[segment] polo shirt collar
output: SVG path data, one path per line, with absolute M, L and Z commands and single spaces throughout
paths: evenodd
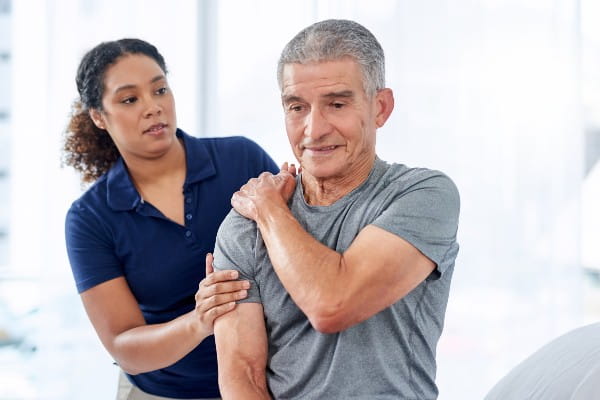
M 122 157 L 119 157 L 115 163 L 107 173 L 107 201 L 109 206 L 116 211 L 125 211 L 135 209 L 141 202 L 141 198 L 130 177 Z M 183 140 L 186 157 L 186 178 L 184 184 L 184 190 L 190 185 L 215 175 L 216 169 L 212 158 L 203 140 L 196 140 L 178 128 L 175 135 Z

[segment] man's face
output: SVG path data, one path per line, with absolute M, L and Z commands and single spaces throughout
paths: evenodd
M 302 64 L 292 63 L 284 66 L 282 78 L 282 96 L 287 134 L 294 153 L 304 171 L 318 179 L 343 178 L 355 176 L 362 176 L 365 169 L 369 172 L 375 156 L 375 134 L 377 127 L 382 126 L 389 113 L 381 120 L 381 102 L 377 93 L 369 99 L 363 88 L 363 77 L 360 67 L 354 60 L 348 58 L 340 60 Z

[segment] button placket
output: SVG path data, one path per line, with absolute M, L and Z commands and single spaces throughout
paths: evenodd
M 193 216 L 191 208 L 192 200 L 192 196 L 189 190 L 185 191 L 184 192 L 184 201 L 185 223 L 186 229 L 185 234 L 186 239 L 191 239 L 193 235 L 193 234 L 190 228 L 189 223 L 192 219 Z

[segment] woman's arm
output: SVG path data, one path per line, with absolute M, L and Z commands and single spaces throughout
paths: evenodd
M 163 368 L 173 364 L 189 353 L 205 338 L 213 333 L 213 323 L 216 318 L 234 309 L 236 300 L 246 297 L 246 290 L 249 286 L 248 281 L 231 281 L 239 276 L 237 271 L 212 271 L 212 256 L 208 255 L 206 261 L 207 277 L 200 283 L 196 298 L 196 306 L 194 310 L 166 323 L 147 325 L 137 303 L 124 277 L 116 278 L 98 285 L 82 293 L 81 297 L 87 313 L 103 345 L 124 371 L 130 374 L 137 374 Z

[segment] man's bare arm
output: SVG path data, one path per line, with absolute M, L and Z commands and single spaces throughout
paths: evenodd
M 367 226 L 361 231 L 347 251 L 340 253 L 330 249 L 313 238 L 297 221 L 288 208 L 287 201 L 293 190 L 293 179 L 290 174 L 282 173 L 275 176 L 264 174 L 253 180 L 241 191 L 235 194 L 231 202 L 236 210 L 256 222 L 266 245 L 270 259 L 279 278 L 286 289 L 317 330 L 328 333 L 340 331 L 369 318 L 402 298 L 429 276 L 435 267 L 434 263 L 408 242 L 398 236 L 372 225 Z
M 257 303 L 243 303 L 237 305 L 235 309 L 219 318 L 215 321 L 214 329 L 217 352 L 219 376 L 219 386 L 223 400 L 231 399 L 261 400 L 270 398 L 266 382 L 266 369 L 268 345 L 262 305 Z

